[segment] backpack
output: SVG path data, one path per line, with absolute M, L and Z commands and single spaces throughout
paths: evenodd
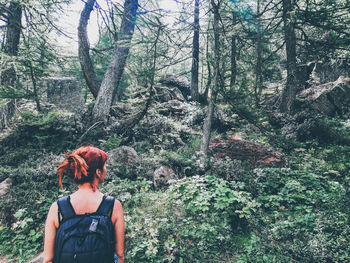
M 70 195 L 57 200 L 58 208 L 59 226 L 56 233 L 53 263 L 110 263 L 114 262 L 115 240 L 115 231 L 111 219 L 115 198 L 108 196 L 103 196 L 103 199 L 99 207 L 95 213 L 88 213 L 81 215 L 76 215 L 70 201 Z

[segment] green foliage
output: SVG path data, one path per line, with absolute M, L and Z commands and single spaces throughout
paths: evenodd
M 4 167 L 0 167 L 0 174 L 4 174 L 11 179 L 12 183 L 5 198 L 0 199 L 0 254 L 13 258 L 17 258 L 19 262 L 25 262 L 42 248 L 43 244 L 43 228 L 47 213 L 50 206 L 58 197 L 58 184 L 57 175 L 55 171 L 61 158 L 54 155 L 42 155 L 36 162 L 36 166 L 30 166 L 26 163 L 21 164 L 18 168 Z
M 246 220 L 250 217 L 256 206 L 249 193 L 242 191 L 243 184 L 230 182 L 211 176 L 205 177 L 195 177 L 184 179 L 172 184 L 165 192 L 152 192 L 151 187 L 151 182 L 140 180 L 134 181 L 114 179 L 104 188 L 122 200 L 126 217 L 127 226 L 126 237 L 126 259 L 130 262 L 142 262 L 146 261 L 155 262 L 206 262 L 224 257 L 233 248 L 241 248 L 247 242 L 246 224 Z
M 256 201 L 260 205 L 253 221 L 251 221 L 255 236 L 250 245 L 246 247 L 247 253 L 241 257 L 242 262 L 290 262 L 291 258 L 294 262 L 328 262 L 341 252 L 345 255 L 349 254 L 349 248 L 332 241 L 331 233 L 338 232 L 337 241 L 343 240 L 349 243 L 349 237 L 344 235 L 349 229 L 348 223 L 349 216 L 343 212 L 348 210 L 347 206 L 348 198 L 344 186 L 326 177 L 317 175 L 309 172 L 287 169 L 255 169 Z
M 49 152 L 60 153 L 74 147 L 82 128 L 78 119 L 72 114 L 61 112 L 52 112 L 48 114 L 38 114 L 26 113 L 22 114 L 18 124 L 9 136 L 0 141 L 0 153 L 1 159 L 0 164 L 15 165 L 19 164 L 32 158 L 34 159 L 41 154 L 44 150 Z
M 337 144 L 345 144 L 350 145 L 350 128 L 345 126 L 344 123 L 339 120 L 335 119 L 323 118 L 317 118 L 314 126 L 312 127 L 311 128 L 310 132 L 313 136 L 315 138 L 321 143 L 325 143 L 328 144 L 332 143 Z
M 122 135 L 113 134 L 112 136 L 108 137 L 108 139 L 101 142 L 101 146 L 103 150 L 108 151 L 119 147 L 123 145 L 127 139 Z

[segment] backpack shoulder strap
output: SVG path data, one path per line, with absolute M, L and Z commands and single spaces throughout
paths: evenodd
M 97 213 L 109 216 L 110 218 L 112 215 L 113 210 L 115 199 L 115 198 L 111 196 L 104 195 L 101 203 L 99 207 L 96 212 Z
M 61 198 L 57 200 L 58 207 L 58 211 L 59 223 L 68 218 L 72 217 L 76 215 L 74 210 L 71 204 L 70 200 L 70 196 L 66 196 Z

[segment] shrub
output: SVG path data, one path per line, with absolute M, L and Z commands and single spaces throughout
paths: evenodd
M 243 185 L 219 179 L 213 176 L 207 176 L 202 178 L 198 177 L 186 178 L 172 183 L 168 190 L 161 192 L 151 192 L 151 182 L 143 181 L 129 181 L 117 179 L 105 186 L 123 201 L 126 220 L 126 259 L 130 262 L 206 262 L 224 257 L 235 247 L 239 248 L 245 240 L 244 236 L 249 235 L 246 231 L 246 222 L 255 208 L 255 204 L 248 193 L 241 190 Z M 237 236 L 242 236 L 239 243 Z

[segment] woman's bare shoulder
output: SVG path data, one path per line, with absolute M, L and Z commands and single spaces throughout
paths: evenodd
M 124 217 L 122 205 L 120 201 L 116 199 L 115 200 L 113 210 L 112 216 L 112 220 L 113 224 L 115 222 L 122 217 Z
M 53 202 L 50 207 L 47 218 L 47 220 L 49 223 L 53 223 L 57 229 L 58 225 L 58 207 L 57 202 Z

